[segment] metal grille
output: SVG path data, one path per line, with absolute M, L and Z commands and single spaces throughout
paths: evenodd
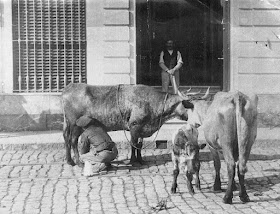
M 85 0 L 12 0 L 12 5 L 13 41 L 14 83 L 14 92 L 60 92 L 65 86 L 71 82 L 86 82 L 86 9 Z

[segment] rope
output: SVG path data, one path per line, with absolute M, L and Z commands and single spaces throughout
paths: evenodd
M 149 146 L 153 144 L 155 141 L 158 135 L 162 120 L 162 118 L 166 102 L 168 97 L 168 93 L 166 93 L 163 103 L 163 108 L 161 113 L 160 120 L 158 126 L 156 135 L 151 143 L 147 144 L 145 147 L 139 148 L 132 144 L 130 140 L 128 138 L 125 131 L 125 127 L 123 127 L 124 134 L 126 138 L 126 139 L 130 145 L 132 147 L 138 150 L 145 149 Z M 125 124 L 125 121 L 123 115 L 120 108 L 119 101 L 119 95 L 120 85 L 119 83 L 117 90 L 116 96 L 117 100 L 117 105 L 121 116 L 123 121 L 124 121 Z

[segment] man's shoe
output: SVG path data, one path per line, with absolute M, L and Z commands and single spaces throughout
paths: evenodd
M 105 163 L 97 163 L 93 165 L 93 169 L 92 170 L 93 173 L 98 173 L 106 169 L 107 167 Z

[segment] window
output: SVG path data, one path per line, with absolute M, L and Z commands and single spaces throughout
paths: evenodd
M 86 13 L 85 0 L 12 0 L 13 46 L 14 92 L 60 92 L 65 86 L 71 82 L 86 82 Z

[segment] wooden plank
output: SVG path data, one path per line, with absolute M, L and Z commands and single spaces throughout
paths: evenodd
M 238 75 L 238 90 L 249 93 L 264 94 L 278 94 L 280 90 L 280 83 L 279 85 L 280 79 L 280 75 L 276 74 L 266 75 L 255 75 L 242 74 Z
M 130 75 L 128 74 L 105 74 L 104 77 L 104 83 L 108 84 L 106 85 L 111 85 L 126 84 L 130 84 Z
M 280 42 L 280 28 L 272 27 L 237 27 L 232 29 L 232 34 L 236 37 L 238 41 L 255 41 L 253 42 L 260 41 L 271 41 L 271 42 L 275 41 Z
M 105 58 L 104 61 L 104 73 L 108 74 L 125 73 L 129 74 L 130 72 L 130 60 L 127 58 Z
M 239 8 L 244 9 L 280 9 L 280 1 L 278 0 L 239 0 Z
M 254 25 L 255 26 L 280 26 L 280 10 L 240 10 L 239 13 L 239 25 L 246 26 Z
M 129 11 L 127 10 L 105 10 L 104 15 L 104 24 L 107 25 L 129 25 Z
M 278 57 L 279 59 L 280 55 L 280 43 L 272 42 L 268 42 L 270 41 L 266 42 L 239 42 L 238 45 L 238 56 L 241 57 Z
M 105 50 L 104 56 L 107 57 L 129 57 L 130 55 L 130 50 L 129 43 L 127 42 L 105 42 L 104 52 Z
M 260 58 L 239 58 L 238 61 L 238 71 L 239 73 L 254 74 L 280 74 L 280 59 Z
M 104 41 L 129 41 L 130 37 L 129 32 L 129 27 L 127 26 L 106 26 L 105 29 L 105 37 Z
M 112 9 L 116 8 L 119 9 L 124 8 L 128 9 L 129 7 L 129 0 L 105 0 L 104 4 L 104 8 L 108 9 Z

